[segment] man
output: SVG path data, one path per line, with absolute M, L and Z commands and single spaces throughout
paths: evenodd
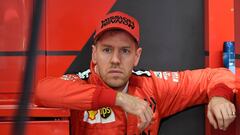
M 133 71 L 133 68 L 137 65 L 141 55 L 142 49 L 139 44 L 139 24 L 134 18 L 122 12 L 117 11 L 107 15 L 101 22 L 97 28 L 94 38 L 94 44 L 92 47 L 92 59 L 90 69 L 76 75 L 70 74 L 64 75 L 60 78 L 49 77 L 40 82 L 36 91 L 36 99 L 39 105 L 51 107 L 63 107 L 71 109 L 71 120 L 72 132 L 74 135 L 85 134 L 130 134 L 128 135 L 144 133 L 156 135 L 161 119 L 194 105 L 206 103 L 209 101 L 207 114 L 210 122 L 215 129 L 225 130 L 234 121 L 236 111 L 234 106 L 230 101 L 233 96 L 233 89 L 235 89 L 235 76 L 225 68 L 213 69 L 208 68 L 206 69 L 178 72 Z

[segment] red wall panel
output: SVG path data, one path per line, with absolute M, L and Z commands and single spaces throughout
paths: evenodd
M 47 1 L 46 6 L 46 51 L 53 51 L 57 52 L 59 51 L 63 52 L 72 51 L 80 51 L 89 39 L 92 34 L 94 33 L 95 27 L 100 18 L 104 16 L 110 10 L 112 6 L 115 2 L 115 0 L 101 0 L 103 1 L 95 0 L 82 1 L 76 0 L 72 0 L 68 2 L 64 0 L 50 0 L 52 1 Z M 46 76 L 59 76 L 63 74 L 70 65 L 76 56 L 77 55 L 68 56 L 64 55 L 52 56 L 47 56 L 46 61 L 47 61 L 46 70 Z
M 46 6 L 46 26 L 47 46 L 48 44 L 47 50 L 80 50 L 84 46 L 86 42 L 93 33 L 96 25 L 100 18 L 104 16 L 111 8 L 115 1 L 116 0 L 101 0 L 103 1 L 95 0 L 82 1 L 76 0 L 72 0 L 68 2 L 64 0 L 50 0 L 52 1 L 47 1 Z
M 24 71 L 25 57 L 24 55 L 20 55 L 26 50 L 28 43 L 28 37 L 30 26 L 29 28 L 32 5 L 32 1 L 30 0 L 14 0 L 8 1 L 4 0 L 0 0 L 0 27 L 1 25 L 0 34 L 0 71 L 1 75 L 0 82 L 0 97 L 3 92 L 6 97 L 9 93 L 12 96 L 10 93 L 17 92 L 21 82 L 21 78 Z
M 214 68 L 215 67 L 222 67 L 223 65 L 222 54 L 223 46 L 223 42 L 226 41 L 234 41 L 234 0 L 205 0 L 205 50 L 209 52 L 209 56 L 206 56 L 206 66 Z M 236 121 L 232 124 L 230 126 L 227 131 L 214 130 L 212 126 L 209 123 L 207 117 L 206 119 L 206 135 L 235 135 L 236 133 Z
M 239 54 L 240 54 L 240 1 L 238 0 L 234 0 L 234 7 L 235 11 L 234 9 L 235 15 L 235 19 L 234 17 L 235 21 L 235 37 L 236 49 L 236 53 Z M 240 65 L 239 66 L 240 68 Z
M 32 6 L 32 2 L 29 0 L 14 0 L 8 1 L 4 0 L 0 0 L 0 21 L 1 25 L 0 34 L 0 51 L 21 51 L 26 50 L 27 44 L 28 35 L 30 19 L 31 11 L 30 13 Z
M 222 58 L 223 41 L 234 41 L 234 7 L 233 0 L 205 0 L 205 50 L 210 52 L 209 53 L 209 63 L 209 67 L 219 67 L 223 65 Z

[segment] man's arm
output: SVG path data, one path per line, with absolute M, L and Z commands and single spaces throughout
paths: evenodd
M 71 109 L 82 110 L 94 109 L 99 108 L 105 106 L 111 106 L 115 105 L 116 91 L 113 90 L 113 89 L 101 87 L 96 85 L 91 84 L 87 84 L 87 82 L 83 80 L 82 80 L 76 75 L 65 75 L 60 78 L 50 77 L 49 77 L 39 82 L 35 92 L 35 102 L 39 105 L 49 107 L 62 107 Z
M 96 109 L 105 106 L 118 106 L 122 108 L 126 112 L 130 113 L 139 117 L 141 121 L 138 126 L 141 131 L 147 127 L 151 121 L 153 113 L 147 102 L 137 97 L 132 96 L 121 92 L 116 92 L 115 90 L 97 86 L 98 85 L 88 84 L 75 75 L 65 75 L 60 78 L 50 77 L 43 80 L 39 82 L 38 86 L 35 92 L 35 100 L 38 105 L 48 107 L 62 107 L 72 109 L 81 110 Z
M 167 72 L 161 76 L 155 77 L 155 79 L 158 83 L 157 84 L 158 92 L 157 90 L 158 99 L 161 99 L 158 102 L 159 106 L 159 110 L 164 117 L 171 115 L 184 109 L 191 106 L 199 104 L 207 103 L 211 99 L 209 107 L 212 115 L 215 118 L 221 119 L 223 120 L 217 120 L 217 123 L 220 128 L 224 125 L 219 122 L 226 121 L 230 121 L 223 126 L 226 127 L 233 121 L 222 115 L 221 114 L 221 118 L 219 118 L 219 108 L 221 111 L 227 111 L 231 108 L 225 108 L 225 104 L 229 105 L 231 100 L 233 96 L 233 89 L 235 89 L 235 77 L 229 70 L 222 68 L 215 69 L 205 68 L 207 69 L 202 69 L 189 71 L 189 70 L 181 72 Z M 215 97 L 223 97 L 220 99 L 226 99 L 216 103 Z M 213 102 L 216 106 L 211 105 Z

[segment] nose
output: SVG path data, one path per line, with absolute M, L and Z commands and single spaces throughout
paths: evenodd
M 120 62 L 120 56 L 118 51 L 116 49 L 112 55 L 111 62 L 113 64 L 119 64 Z

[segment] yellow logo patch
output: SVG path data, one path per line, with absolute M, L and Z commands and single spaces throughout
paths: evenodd
M 95 119 L 98 112 L 99 111 L 95 111 L 91 110 L 92 111 L 87 111 L 88 113 L 88 118 L 92 120 L 94 120 Z

